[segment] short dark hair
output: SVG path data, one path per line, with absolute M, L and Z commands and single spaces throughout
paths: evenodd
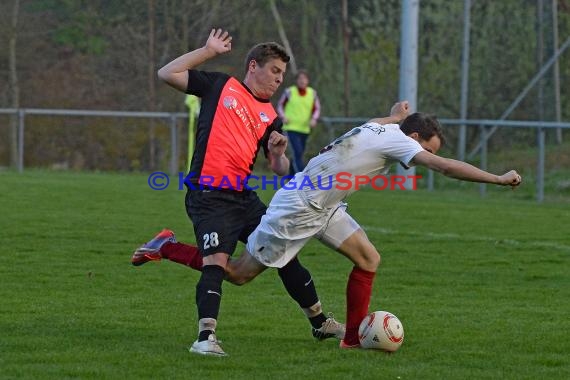
M 400 127 L 403 133 L 408 136 L 416 131 L 420 138 L 425 141 L 430 140 L 435 135 L 437 135 L 441 141 L 442 146 L 445 140 L 441 126 L 435 115 L 430 115 L 416 112 L 405 118 Z
M 310 80 L 310 78 L 308 74 L 307 70 L 303 69 L 299 69 L 295 75 L 295 79 L 296 81 L 299 77 L 299 76 L 303 75 L 308 79 Z
M 280 59 L 287 64 L 290 60 L 290 57 L 287 53 L 284 47 L 275 42 L 266 42 L 258 44 L 251 48 L 246 57 L 245 64 L 245 72 L 247 73 L 250 61 L 255 60 L 262 68 L 270 59 Z

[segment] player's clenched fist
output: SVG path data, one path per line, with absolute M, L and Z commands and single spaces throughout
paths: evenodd
M 280 156 L 284 154 L 286 150 L 287 146 L 287 138 L 283 135 L 277 132 L 278 131 L 274 131 L 269 135 L 268 145 L 269 151 L 272 155 L 276 156 Z
M 509 185 L 514 187 L 520 185 L 522 181 L 522 177 L 514 170 L 512 170 L 508 172 L 499 177 L 501 186 L 502 185 L 509 186 Z

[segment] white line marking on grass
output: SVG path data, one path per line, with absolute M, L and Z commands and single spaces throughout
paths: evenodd
M 365 231 L 371 231 L 388 235 L 410 235 L 418 237 L 427 237 L 435 239 L 446 240 L 467 239 L 476 241 L 497 244 L 497 243 L 514 246 L 531 246 L 535 247 L 553 249 L 565 251 L 570 251 L 570 246 L 553 242 L 543 241 L 522 241 L 511 239 L 504 239 L 471 235 L 462 235 L 454 233 L 440 233 L 428 232 L 406 231 L 400 231 L 384 228 L 372 226 L 362 226 Z

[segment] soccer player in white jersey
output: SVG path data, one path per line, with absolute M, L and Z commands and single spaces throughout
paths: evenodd
M 259 225 L 249 237 L 244 254 L 228 263 L 226 280 L 239 285 L 246 283 L 269 267 L 281 268 L 296 256 L 303 246 L 313 237 L 350 259 L 354 265 L 349 277 L 346 291 L 347 305 L 346 334 L 340 344 L 341 348 L 359 348 L 358 326 L 368 312 L 374 277 L 381 260 L 380 255 L 357 222 L 346 211 L 345 198 L 358 189 L 354 186 L 346 186 L 345 182 L 339 182 L 339 173 L 349 174 L 351 178 L 367 176 L 371 178 L 386 174 L 392 164 L 400 163 L 405 166 L 422 165 L 450 177 L 461 180 L 517 187 L 521 182 L 521 177 L 514 169 L 500 176 L 479 169 L 465 162 L 435 156 L 443 141 L 441 127 L 435 117 L 420 113 L 408 115 L 409 104 L 405 101 L 393 105 L 389 117 L 372 119 L 366 123 L 349 131 L 326 147 L 308 163 L 303 172 L 297 173 L 287 186 L 277 191 Z M 198 270 L 199 266 L 191 265 Z M 402 120 L 401 126 L 396 124 Z M 196 258 L 188 259 L 195 262 Z

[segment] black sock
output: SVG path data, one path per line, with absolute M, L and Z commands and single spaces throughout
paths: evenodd
M 196 286 L 196 302 L 198 310 L 198 315 L 199 319 L 208 318 L 217 319 L 221 302 L 222 290 L 222 285 L 221 285 L 225 275 L 225 270 L 221 266 L 215 265 L 208 265 L 203 267 L 201 276 Z M 206 340 L 208 336 L 212 333 L 211 330 L 204 330 L 209 331 L 208 334 L 200 332 L 199 341 Z
M 313 280 L 308 270 L 301 265 L 297 257 L 296 257 L 285 266 L 279 269 L 278 273 L 289 295 L 299 304 L 301 308 L 308 308 L 319 302 L 319 300 Z
M 322 327 L 322 325 L 327 319 L 324 313 L 320 313 L 320 314 L 314 317 L 309 318 L 309 320 L 313 328 L 318 329 Z
M 198 340 L 199 342 L 204 341 L 208 339 L 209 335 L 214 333 L 214 331 L 210 330 L 204 330 L 199 333 Z

